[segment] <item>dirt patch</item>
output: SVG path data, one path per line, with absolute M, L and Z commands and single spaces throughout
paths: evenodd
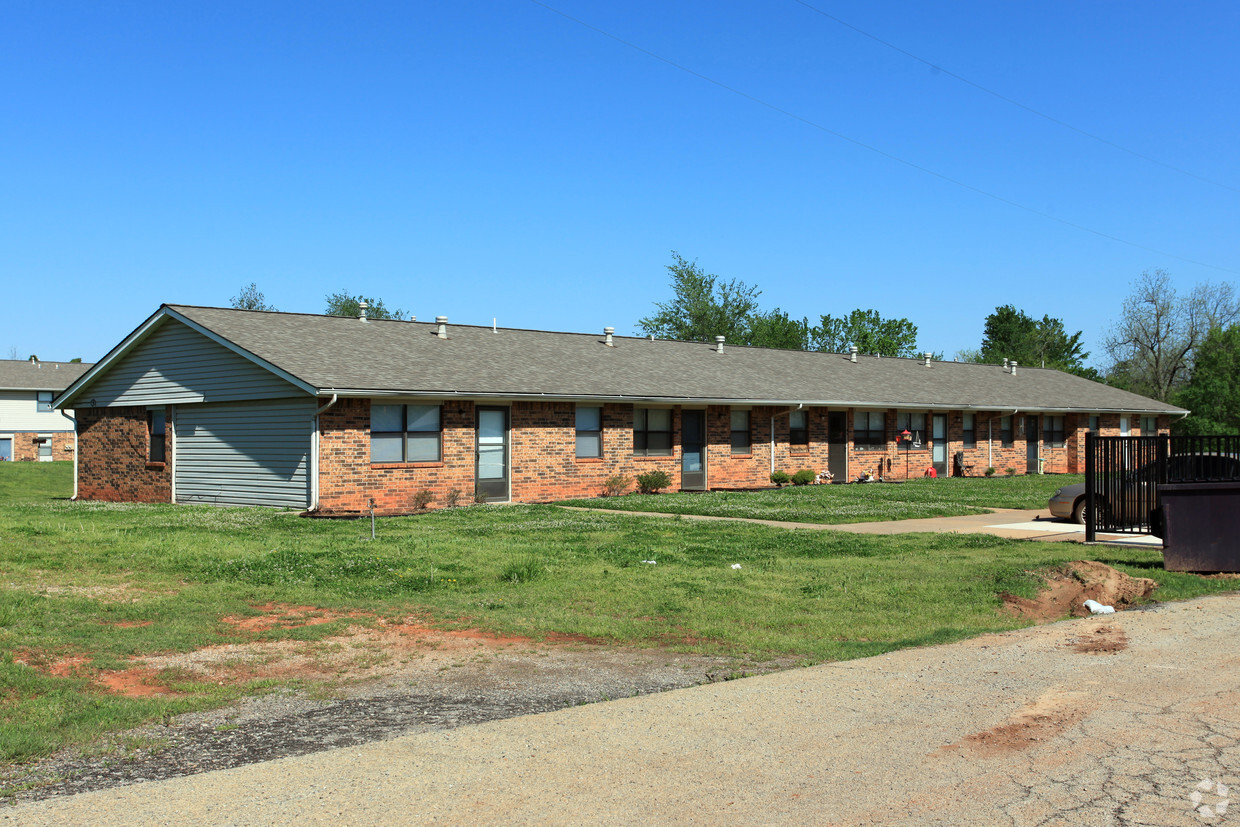
M 1027 618 L 1040 623 L 1056 621 L 1068 616 L 1083 617 L 1091 614 L 1083 602 L 1091 599 L 1119 610 L 1132 606 L 1150 595 L 1157 587 L 1157 583 L 1149 578 L 1134 578 L 1107 565 L 1092 561 L 1075 561 L 1042 575 L 1046 586 L 1035 599 L 1028 599 L 1005 593 L 1000 595 L 1006 612 L 1014 616 Z
M 101 672 L 93 679 L 95 684 L 111 692 L 132 697 L 145 697 L 174 694 L 171 689 L 159 683 L 159 677 L 154 670 L 139 667 L 125 670 Z
M 231 625 L 238 629 L 253 632 L 261 632 L 275 628 L 289 629 L 329 623 L 340 619 L 361 617 L 362 613 L 356 612 L 348 613 L 331 611 L 311 606 L 295 606 L 287 604 L 269 603 L 254 608 L 263 614 L 245 617 L 228 616 L 221 618 L 221 622 Z
M 1112 654 L 1122 651 L 1128 647 L 1128 639 L 1122 628 L 1112 625 L 1103 625 L 1085 633 L 1072 641 L 1072 649 L 1078 653 L 1091 654 Z
M 153 624 L 153 621 L 148 620 L 146 621 L 118 621 L 104 624 L 119 628 L 139 628 L 149 626 Z
M 964 750 L 979 757 L 999 756 L 1021 751 L 1051 740 L 1085 716 L 1086 710 L 1083 704 L 1084 693 L 1053 690 L 1047 692 L 1011 716 L 1001 724 L 986 730 L 969 735 L 960 742 L 942 748 L 947 751 Z

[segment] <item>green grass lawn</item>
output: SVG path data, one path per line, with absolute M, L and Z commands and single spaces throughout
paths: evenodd
M 694 493 L 676 492 L 653 495 L 630 494 L 620 497 L 566 500 L 559 504 L 602 509 L 749 518 L 828 524 L 881 521 L 976 514 L 997 508 L 1046 509 L 1048 499 L 1058 487 L 1083 482 L 1083 475 L 1023 475 L 1015 477 L 915 479 L 899 484 L 867 484 L 792 486 L 772 490 Z
M 349 621 L 248 633 L 220 619 L 257 613 L 255 607 L 271 601 L 402 618 L 415 614 L 441 624 L 540 637 L 557 632 L 632 645 L 661 645 L 746 658 L 789 658 L 806 663 L 871 655 L 903 647 L 944 642 L 1023 625 L 999 612 L 998 591 L 1034 595 L 1037 571 L 1085 556 L 1163 583 L 1157 598 L 1173 599 L 1232 589 L 1236 583 L 1163 572 L 1158 551 L 1005 540 L 982 535 L 867 536 L 565 510 L 552 506 L 479 506 L 378 521 L 378 539 L 369 540 L 369 522 L 309 520 L 267 509 L 67 502 L 72 469 L 6 462 L 0 471 L 0 761 L 18 761 L 176 712 L 224 704 L 244 693 L 268 691 L 272 682 L 220 687 L 173 672 L 160 676 L 178 695 L 135 699 L 104 692 L 89 681 L 90 670 L 122 669 L 134 655 L 183 652 L 204 646 L 260 639 L 312 640 L 340 632 Z M 84 658 L 82 676 L 55 677 L 47 666 L 73 656 Z M 987 481 L 994 492 L 1009 481 Z

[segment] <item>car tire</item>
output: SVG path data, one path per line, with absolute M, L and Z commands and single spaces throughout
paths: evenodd
M 1071 516 L 1071 521 L 1080 525 L 1084 525 L 1086 521 L 1085 517 L 1086 507 L 1086 499 L 1083 497 L 1077 500 L 1074 504 Z

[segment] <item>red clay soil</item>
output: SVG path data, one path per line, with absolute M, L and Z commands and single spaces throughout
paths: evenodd
M 1043 575 L 1046 586 L 1035 599 L 1028 599 L 1005 593 L 1001 594 L 1005 611 L 1014 616 L 1027 618 L 1040 623 L 1056 621 L 1068 616 L 1081 617 L 1090 615 L 1090 611 L 1082 604 L 1091 599 L 1103 605 L 1112 606 L 1118 611 L 1139 603 L 1157 588 L 1157 583 L 1149 578 L 1134 578 L 1107 565 L 1092 561 L 1075 561 Z

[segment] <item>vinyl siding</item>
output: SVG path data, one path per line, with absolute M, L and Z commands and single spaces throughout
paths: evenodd
M 73 421 L 59 411 L 39 413 L 37 409 L 37 392 L 32 390 L 0 391 L 0 432 L 44 432 L 71 431 L 75 428 Z
M 301 393 L 298 389 L 268 371 L 175 320 L 167 320 L 131 351 L 123 356 L 82 389 L 79 399 L 100 406 L 206 403 L 248 399 L 267 399 L 288 397 Z
M 207 503 L 233 505 L 259 505 L 303 508 L 309 505 L 309 462 L 314 404 L 312 400 L 285 400 L 179 406 L 175 415 L 174 470 L 176 501 L 184 503 Z

